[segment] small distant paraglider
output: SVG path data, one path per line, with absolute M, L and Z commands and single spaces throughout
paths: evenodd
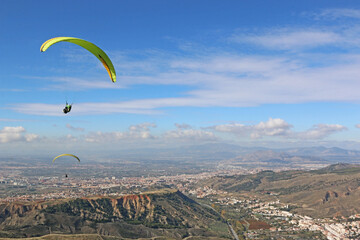
M 51 161 L 54 163 L 56 159 L 60 158 L 58 157 L 66 156 L 70 156 L 75 158 L 79 161 L 77 162 L 80 162 L 80 159 L 76 156 L 72 154 L 62 154 L 57 156 Z
M 80 46 L 84 48 L 90 52 L 94 55 L 100 60 L 107 71 L 110 77 L 111 81 L 115 83 L 116 81 L 116 73 L 113 64 L 110 59 L 104 51 L 94 44 L 85 40 L 77 38 L 71 37 L 57 37 L 50 39 L 43 43 L 40 49 L 41 52 L 45 52 L 50 46 L 59 42 L 68 42 L 73 43 Z M 71 105 L 66 104 L 66 106 L 63 111 L 66 115 L 71 109 Z
M 70 156 L 77 159 L 79 163 L 80 161 L 80 159 L 76 156 L 72 154 L 62 154 L 57 156 L 51 161 L 54 163 L 56 159 L 57 159 L 64 156 Z M 69 175 L 65 174 L 65 178 L 69 177 L 67 176 Z

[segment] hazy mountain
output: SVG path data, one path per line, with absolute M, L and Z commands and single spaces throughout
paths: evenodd
M 174 160 L 178 161 L 180 159 L 187 160 L 189 159 L 198 161 L 207 160 L 205 161 L 211 160 L 215 161 L 218 160 L 222 160 L 232 158 L 244 154 L 260 150 L 264 150 L 266 148 L 256 148 L 242 147 L 238 145 L 221 143 L 207 143 L 209 144 L 193 145 L 188 145 L 176 147 L 168 148 L 147 148 L 128 150 L 125 152 L 118 153 L 113 156 L 120 157 L 118 156 L 147 160 Z
M 247 158 L 253 153 L 257 154 L 262 153 L 273 155 L 276 153 L 281 153 L 284 157 L 277 157 L 274 158 L 282 161 L 285 156 L 286 155 L 306 158 L 310 157 L 317 161 L 318 160 L 325 160 L 331 163 L 340 162 L 355 162 L 360 160 L 360 151 L 343 149 L 334 147 L 333 148 L 319 147 L 294 148 L 284 149 L 272 149 L 260 147 L 245 147 L 233 144 L 217 143 L 209 143 L 207 144 L 195 145 L 174 147 L 170 148 L 165 147 L 161 148 L 151 148 L 129 149 L 124 150 L 114 153 L 110 153 L 101 156 L 101 158 L 91 154 L 82 156 L 88 163 L 99 162 L 115 163 L 122 159 L 141 162 L 148 161 L 165 161 L 186 162 L 184 161 L 199 162 L 203 161 L 210 162 L 215 162 L 238 158 Z M 8 157 L 1 157 L 0 162 L 7 165 L 28 164 L 34 162 L 47 163 L 52 160 L 53 156 L 19 157 L 10 156 Z
M 293 156 L 311 160 L 308 161 L 333 162 L 354 162 L 360 160 L 360 151 L 342 149 L 333 147 L 334 148 L 318 147 L 295 148 L 287 149 L 271 149 L 260 147 L 244 147 L 232 144 L 214 143 L 210 143 L 208 144 L 187 146 L 183 146 L 176 148 L 146 149 L 128 152 L 127 155 L 133 157 L 140 156 L 145 159 L 167 159 L 169 160 L 174 159 L 178 160 L 181 159 L 185 160 L 190 159 L 194 161 L 198 161 L 205 160 L 220 161 L 238 158 L 248 158 L 252 155 L 265 155 L 260 158 L 268 158 L 273 156 L 281 162 L 284 158 L 288 159 Z M 279 154 L 284 155 L 281 157 L 275 154 Z
M 295 148 L 283 150 L 282 151 L 291 155 L 304 156 L 308 156 L 319 157 L 327 160 L 333 162 L 352 162 L 360 160 L 360 151 L 352 150 L 348 150 L 340 148 L 334 147 L 330 148 L 322 147 L 309 147 L 307 148 Z
M 233 168 L 240 167 L 248 169 L 258 169 L 260 168 L 272 170 L 277 170 L 282 168 L 295 169 L 313 169 L 317 168 L 322 167 L 330 163 L 324 159 L 318 157 L 308 156 L 298 156 L 289 154 L 285 152 L 279 152 L 271 150 L 262 150 L 238 156 L 232 159 L 223 161 L 221 164 L 221 168 Z

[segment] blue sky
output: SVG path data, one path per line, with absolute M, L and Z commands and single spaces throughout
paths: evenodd
M 143 147 L 167 147 L 214 142 L 234 143 L 245 146 L 287 147 L 321 145 L 360 149 L 360 93 L 360 3 L 356 1 L 136 1 L 59 1 L 55 2 L 3 0 L 0 9 L 0 49 L 3 54 L 0 60 L 0 99 L 2 103 L 0 110 L 0 150 L 8 155 L 17 154 L 19 147 L 29 155 L 45 148 L 50 152 L 81 151 L 97 148 L 100 156 L 102 151 Z M 71 36 L 91 41 L 103 49 L 113 61 L 117 74 L 117 82 L 113 84 L 99 61 L 90 53 L 78 46 L 68 43 L 58 43 L 41 54 L 39 48 L 45 40 L 58 36 Z M 62 109 L 66 100 L 75 103 L 72 112 L 64 116 Z

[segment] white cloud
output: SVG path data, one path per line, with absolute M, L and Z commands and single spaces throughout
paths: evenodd
M 234 134 L 240 136 L 249 136 L 253 139 L 259 139 L 265 137 L 281 137 L 287 139 L 308 140 L 323 139 L 335 133 L 343 131 L 347 129 L 346 127 L 338 124 L 319 124 L 315 125 L 310 129 L 300 132 L 292 131 L 291 129 L 293 126 L 282 119 L 276 118 L 278 119 L 269 118 L 269 120 L 265 122 L 261 122 L 257 124 L 253 125 L 246 125 L 238 123 L 225 124 L 212 126 L 208 128 L 218 132 L 222 132 Z
M 261 138 L 265 136 L 284 136 L 288 134 L 289 130 L 292 126 L 282 119 L 277 119 L 269 118 L 269 120 L 265 122 L 261 122 L 255 125 L 246 125 L 238 123 L 234 123 L 228 124 L 218 125 L 210 127 L 209 128 L 219 132 L 225 132 L 243 136 L 250 135 L 250 137 L 254 139 Z
M 176 140 L 183 140 L 187 141 L 191 140 L 196 141 L 203 141 L 201 142 L 208 141 L 213 141 L 217 139 L 217 138 L 213 132 L 202 130 L 197 129 L 193 129 L 190 125 L 186 124 L 176 124 L 174 125 L 178 128 L 175 130 L 173 130 L 165 132 L 163 136 L 165 139 Z
M 304 139 L 304 140 L 309 139 L 322 139 L 334 133 L 340 132 L 348 129 L 346 127 L 339 124 L 316 124 L 318 125 L 314 125 L 313 128 L 303 132 L 293 133 L 293 138 Z
M 239 134 L 243 134 L 247 129 L 247 126 L 243 124 L 237 123 L 232 123 L 230 124 L 216 125 L 208 128 L 214 129 L 215 131 L 224 132 Z
M 26 142 L 30 142 L 35 140 L 39 138 L 40 137 L 36 134 L 28 134 L 24 135 L 24 137 L 26 141 Z
M 185 142 L 194 141 L 203 142 L 214 141 L 218 139 L 213 132 L 204 130 L 197 129 L 193 129 L 190 125 L 186 124 L 175 124 L 177 130 L 170 130 L 165 132 L 160 135 L 156 136 L 151 133 L 152 129 L 158 127 L 153 123 L 143 123 L 141 124 L 133 125 L 128 128 L 128 131 L 100 132 L 93 132 L 85 135 L 85 142 L 104 142 L 125 141 L 126 144 L 134 142 L 138 144 L 144 140 L 151 140 L 153 144 L 168 144 L 180 141 L 187 141 Z
M 276 119 L 268 118 L 270 119 L 266 122 L 261 122 L 258 124 L 253 126 L 253 130 L 254 130 L 251 134 L 252 139 L 253 138 L 260 138 L 263 136 L 285 136 L 288 134 L 289 130 L 292 126 L 282 119 Z
M 4 127 L 4 128 L 0 130 L 0 143 L 5 143 L 21 141 L 26 142 L 30 142 L 35 140 L 38 139 L 38 135 L 34 134 L 25 134 L 26 131 L 24 127 L 20 126 L 16 127 Z

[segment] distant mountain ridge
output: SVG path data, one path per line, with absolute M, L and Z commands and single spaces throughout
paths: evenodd
M 260 150 L 262 151 L 257 151 L 243 155 L 238 156 L 232 159 L 221 162 L 221 167 L 230 169 L 240 167 L 247 169 L 265 169 L 269 170 L 290 169 L 314 169 L 322 167 L 331 163 L 319 157 L 309 156 L 302 156 L 292 155 L 288 153 L 284 152 L 279 152 L 272 150 Z
M 309 147 L 305 148 L 298 148 L 286 149 L 282 150 L 282 151 L 292 155 L 305 156 L 310 156 L 319 157 L 327 160 L 333 162 L 339 161 L 352 162 L 360 160 L 360 151 L 352 150 L 348 150 L 336 147 L 327 148 L 325 147 Z
M 196 161 L 207 160 L 220 161 L 249 156 L 252 154 L 263 153 L 272 153 L 270 154 L 280 153 L 285 156 L 287 154 L 287 158 L 292 157 L 307 158 L 312 158 L 317 161 L 319 160 L 331 163 L 340 162 L 355 162 L 360 160 L 360 151 L 352 150 L 348 150 L 336 147 L 327 148 L 322 146 L 312 147 L 286 148 L 278 149 L 274 149 L 262 147 L 245 147 L 233 144 L 215 143 L 207 143 L 209 144 L 187 146 L 183 146 L 178 148 L 150 149 L 144 151 L 144 154 L 148 156 L 158 157 L 165 156 L 169 159 L 173 156 L 180 158 L 190 158 Z M 130 153 L 136 155 L 139 151 Z
M 302 157 L 309 157 L 322 159 L 330 163 L 343 162 L 353 162 L 360 161 L 360 151 L 354 150 L 349 150 L 336 147 L 327 148 L 322 146 L 310 147 L 286 148 L 245 147 L 240 145 L 221 143 L 208 143 L 206 144 L 174 147 L 172 148 L 153 148 L 129 149 L 115 153 L 117 154 L 110 153 L 106 156 L 101 157 L 103 163 L 106 158 L 108 163 L 115 163 L 112 159 L 116 159 L 116 163 L 122 158 L 134 161 L 142 162 L 151 160 L 152 161 L 190 161 L 194 162 L 209 161 L 217 162 L 236 158 L 257 152 L 264 152 L 269 151 L 287 154 L 291 156 Z M 32 157 L 20 157 L 16 158 L 12 157 L 1 157 L 0 162 L 9 166 L 22 164 L 25 166 L 34 161 L 39 162 L 48 163 L 52 156 L 31 158 Z M 96 157 L 92 157 L 86 162 L 93 163 L 98 162 Z

